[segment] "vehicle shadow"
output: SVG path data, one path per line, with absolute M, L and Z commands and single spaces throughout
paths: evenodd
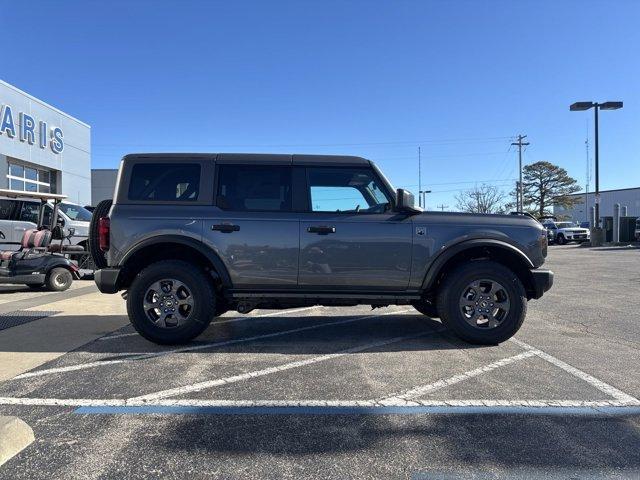
M 86 329 L 90 325 L 93 331 L 105 330 L 105 336 L 81 345 L 68 353 L 98 353 L 103 360 L 130 355 L 134 357 L 166 352 L 174 354 L 187 353 L 201 353 L 205 355 L 209 352 L 309 354 L 320 354 L 362 346 L 371 345 L 366 352 L 381 352 L 422 350 L 475 349 L 484 347 L 463 342 L 445 332 L 440 322 L 419 314 L 404 315 L 386 315 L 362 319 L 363 315 L 337 316 L 312 316 L 242 317 L 240 321 L 224 317 L 220 323 L 214 323 L 197 339 L 187 344 L 170 346 L 158 345 L 143 338 L 129 326 L 113 331 L 112 325 L 126 325 L 126 317 L 121 315 L 79 316 L 60 315 L 29 323 L 28 341 L 16 341 L 11 328 L 0 331 L 0 352 L 60 352 L 60 346 L 52 336 L 53 325 L 58 326 L 54 335 L 63 338 L 73 334 L 80 328 Z M 40 328 L 39 322 L 47 321 L 48 329 Z

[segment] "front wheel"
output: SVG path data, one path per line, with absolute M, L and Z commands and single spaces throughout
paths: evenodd
M 127 309 L 130 321 L 134 327 L 144 338 L 159 344 L 179 344 L 188 342 L 202 333 L 208 326 L 216 312 L 216 298 L 212 283 L 202 270 L 190 263 L 174 260 L 168 260 L 152 264 L 140 272 L 133 281 L 127 295 Z
M 564 245 L 568 242 L 567 241 L 563 234 L 559 234 L 561 235 L 558 235 L 557 242 L 559 245 Z
M 527 301 L 523 285 L 516 274 L 501 264 L 492 261 L 485 260 L 471 262 L 457 268 L 447 275 L 438 293 L 437 303 L 442 323 L 460 338 L 471 343 L 482 344 L 498 344 L 512 337 L 522 325 L 526 314 Z

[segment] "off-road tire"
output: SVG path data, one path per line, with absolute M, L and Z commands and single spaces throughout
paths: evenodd
M 100 249 L 99 242 L 99 236 L 98 225 L 100 218 L 107 216 L 112 205 L 112 199 L 107 199 L 98 203 L 92 214 L 89 229 L 89 233 L 87 241 L 88 250 L 92 258 L 96 270 L 108 267 L 105 253 Z
M 438 292 L 437 303 L 441 321 L 450 331 L 460 338 L 470 343 L 479 344 L 495 345 L 505 341 L 514 335 L 520 328 L 526 316 L 527 302 L 526 294 L 523 285 L 516 274 L 501 264 L 487 260 L 480 260 L 467 263 L 456 268 L 447 274 Z M 477 328 L 466 322 L 460 307 L 459 300 L 470 283 L 482 279 L 486 279 L 494 281 L 502 285 L 508 297 L 510 305 L 508 313 L 498 326 L 491 328 Z
M 211 281 L 201 269 L 188 262 L 176 260 L 158 261 L 150 265 L 137 274 L 129 288 L 126 302 L 129 319 L 133 326 L 140 335 L 154 343 L 170 345 L 187 343 L 198 336 L 208 327 L 216 312 L 216 297 L 214 287 Z M 145 295 L 152 284 L 167 278 L 171 278 L 183 283 L 189 289 L 194 301 L 193 310 L 185 324 L 170 328 L 165 328 L 155 325 L 148 317 L 143 305 Z
M 49 271 L 46 277 L 45 281 L 45 285 L 47 290 L 54 291 L 64 291 L 68 289 L 71 285 L 73 281 L 73 276 L 71 272 L 67 269 L 63 267 L 57 267 Z
M 426 316 L 432 318 L 439 318 L 439 313 L 437 307 L 435 305 L 423 300 L 412 302 L 412 305 L 417 311 Z

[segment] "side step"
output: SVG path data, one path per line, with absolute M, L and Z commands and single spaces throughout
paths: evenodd
M 247 292 L 235 290 L 231 290 L 228 295 L 234 299 L 246 298 L 259 299 L 289 299 L 293 300 L 332 299 L 379 301 L 407 301 L 418 300 L 422 297 L 419 292 L 403 293 L 367 293 L 353 292 L 345 293 L 344 291 L 340 292 L 305 292 L 301 293 L 293 292 L 274 291 L 270 292 Z

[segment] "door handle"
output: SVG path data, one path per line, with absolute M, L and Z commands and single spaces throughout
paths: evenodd
M 223 233 L 230 233 L 241 230 L 239 225 L 227 224 L 216 224 L 211 226 L 211 230 L 214 231 L 219 231 Z
M 333 226 L 311 226 L 306 229 L 310 233 L 316 233 L 320 235 L 325 235 L 336 232 L 336 228 Z

